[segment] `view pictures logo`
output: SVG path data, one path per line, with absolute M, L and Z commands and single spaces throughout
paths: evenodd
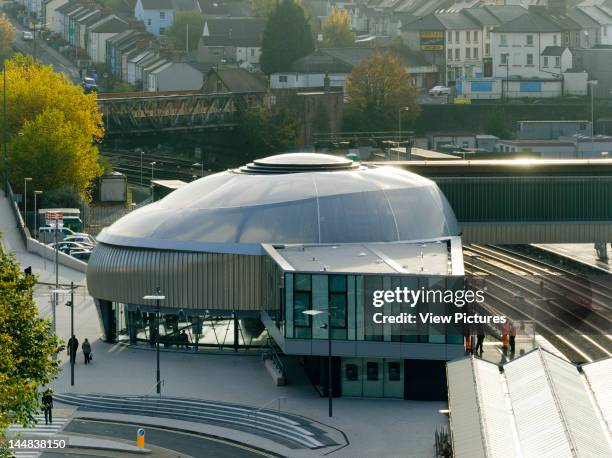
M 434 303 L 453 304 L 458 307 L 462 307 L 467 304 L 475 303 L 480 304 L 484 301 L 484 291 L 479 290 L 475 291 L 471 290 L 427 290 L 423 287 L 416 290 L 410 289 L 407 287 L 397 287 L 393 290 L 375 290 L 373 293 L 373 306 L 378 308 L 382 307 L 386 304 L 398 303 L 413 307 L 420 303 Z

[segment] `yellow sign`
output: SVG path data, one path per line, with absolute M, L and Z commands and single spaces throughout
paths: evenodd
M 464 97 L 455 97 L 454 100 L 454 104 L 471 104 L 471 99 Z
M 143 428 L 139 428 L 137 431 L 137 446 L 139 449 L 143 449 L 145 446 L 145 432 Z
M 419 35 L 420 39 L 421 50 L 426 51 L 444 51 L 444 31 L 421 31 Z

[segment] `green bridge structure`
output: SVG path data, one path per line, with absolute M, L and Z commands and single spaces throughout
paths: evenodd
M 464 243 L 518 244 L 537 243 L 599 243 L 612 241 L 612 159 L 581 160 L 577 159 L 498 159 L 494 160 L 453 160 L 378 162 L 379 166 L 392 164 L 434 180 L 443 191 L 453 208 L 462 228 Z

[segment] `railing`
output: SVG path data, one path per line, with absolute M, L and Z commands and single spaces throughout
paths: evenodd
M 145 395 L 145 397 L 151 396 L 152 392 L 157 390 L 158 385 L 160 385 L 163 387 L 165 384 L 165 379 L 163 379 L 158 382 L 155 383 L 152 387 Z M 160 393 L 157 393 L 161 399 L 161 391 L 160 389 Z
M 272 340 L 268 339 L 267 343 L 267 347 L 262 353 L 262 359 L 270 359 L 276 368 L 281 374 L 285 378 L 285 369 L 283 364 Z
M 286 405 L 287 398 L 283 396 L 281 396 L 273 399 L 265 403 L 256 409 L 250 412 L 247 416 L 247 418 L 257 414 L 262 410 L 266 408 L 270 405 L 275 402 L 279 402 L 278 403 L 277 409 L 280 413 L 281 409 L 281 403 Z
M 27 246 L 27 241 L 30 236 L 28 229 L 25 226 L 24 220 L 19 209 L 15 200 L 15 197 L 10 183 L 7 183 L 7 187 L 8 193 L 6 196 L 9 200 L 10 205 L 15 217 L 15 219 L 18 225 L 20 235 L 21 235 L 23 243 Z

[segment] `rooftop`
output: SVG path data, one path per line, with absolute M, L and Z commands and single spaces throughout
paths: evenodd
M 383 274 L 439 275 L 449 275 L 453 274 L 451 251 L 452 239 L 456 243 L 456 247 L 460 247 L 460 239 L 456 237 L 450 239 L 419 242 L 366 243 L 323 245 L 265 245 L 264 247 L 268 254 L 286 271 L 346 273 Z

